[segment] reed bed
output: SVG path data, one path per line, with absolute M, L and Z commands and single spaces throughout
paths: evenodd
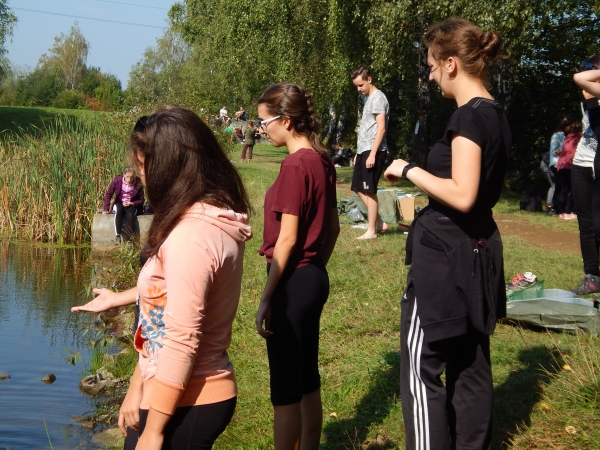
M 98 119 L 82 121 L 70 116 L 61 116 L 46 127 L 37 130 L 33 133 L 18 133 L 0 141 L 0 234 L 30 240 L 63 244 L 80 243 L 90 240 L 92 218 L 97 210 L 102 207 L 102 198 L 112 178 L 123 170 L 125 164 L 127 136 L 132 124 L 132 118 L 117 115 Z

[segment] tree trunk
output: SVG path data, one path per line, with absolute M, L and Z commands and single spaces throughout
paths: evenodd
M 426 169 L 426 165 L 427 155 L 429 148 L 430 128 L 428 118 L 430 107 L 430 95 L 429 68 L 427 64 L 427 48 L 421 44 L 419 48 L 419 62 L 418 73 L 419 77 L 418 88 L 418 122 L 415 133 L 415 143 L 413 151 L 412 160 L 417 163 L 419 167 Z

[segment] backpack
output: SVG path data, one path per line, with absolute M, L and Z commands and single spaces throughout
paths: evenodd
M 523 194 L 521 198 L 520 205 L 520 210 L 535 212 L 542 212 L 542 202 L 540 193 L 537 189 L 533 188 L 528 188 Z

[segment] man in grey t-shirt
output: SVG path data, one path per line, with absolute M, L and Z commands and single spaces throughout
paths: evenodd
M 386 97 L 372 82 L 372 77 L 366 68 L 362 67 L 351 72 L 351 78 L 359 93 L 369 96 L 364 106 L 359 129 L 357 143 L 357 153 L 355 159 L 355 167 L 351 186 L 351 190 L 356 192 L 367 208 L 368 214 L 368 228 L 365 234 L 355 239 L 362 240 L 376 238 L 378 233 L 387 229 L 387 225 L 381 218 L 378 211 L 377 184 L 383 170 L 387 153 L 386 133 L 389 116 L 389 104 Z

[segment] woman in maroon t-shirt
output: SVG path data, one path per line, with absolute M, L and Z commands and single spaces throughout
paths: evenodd
M 256 318 L 257 332 L 266 339 L 270 370 L 271 399 L 274 409 L 274 446 L 276 450 L 295 449 L 301 440 L 303 449 L 318 449 L 322 424 L 322 410 L 318 364 L 319 328 L 320 315 L 329 293 L 329 279 L 325 267 L 332 253 L 339 231 L 335 187 L 335 169 L 325 149 L 316 135 L 319 123 L 315 116 L 311 98 L 301 86 L 281 82 L 268 87 L 258 102 L 258 112 L 262 122 L 260 129 L 276 147 L 286 146 L 289 156 L 282 162 L 279 176 L 266 193 L 264 208 L 264 239 L 258 254 L 266 256 L 268 275 Z

